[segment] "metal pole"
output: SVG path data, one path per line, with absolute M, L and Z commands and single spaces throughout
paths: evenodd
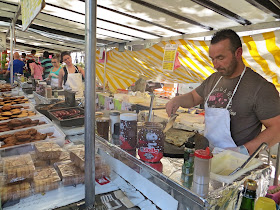
M 13 84 L 13 48 L 14 32 L 14 21 L 12 20 L 10 28 L 10 83 L 12 87 Z
M 96 55 L 96 16 L 97 0 L 85 0 L 85 16 L 86 20 L 85 29 L 86 29 L 85 34 L 86 57 L 85 68 L 86 66 L 85 77 L 85 203 L 87 209 L 93 209 L 95 200 L 95 128 L 95 85 L 96 81 L 95 77 L 96 69 L 95 61 Z
M 103 87 L 103 92 L 105 92 L 106 78 L 106 69 L 107 57 L 106 46 L 104 50 L 105 54 L 104 69 L 104 77 L 103 82 L 104 80 Z

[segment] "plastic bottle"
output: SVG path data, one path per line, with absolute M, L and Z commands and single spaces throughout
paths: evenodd
M 240 209 L 241 210 L 254 210 L 254 207 L 256 196 L 257 183 L 253 180 L 252 179 L 248 179 L 244 181 L 243 196 L 241 204 Z
M 192 191 L 202 197 L 206 197 L 208 195 L 210 176 L 211 162 L 211 158 L 213 157 L 212 153 L 210 151 L 209 147 L 207 147 L 206 150 L 196 150 L 194 154 L 195 155 L 194 162 L 194 167 L 193 184 Z
M 48 98 L 52 98 L 52 89 L 50 85 L 47 85 L 46 88 L 46 97 Z
M 276 204 L 274 200 L 270 198 L 266 197 L 259 197 L 256 202 L 255 205 L 255 210 L 276 210 L 277 208 L 276 209 Z
M 188 188 L 191 188 L 193 180 L 194 164 L 194 158 L 195 146 L 194 142 L 187 142 L 185 143 L 184 154 L 184 162 L 182 166 L 182 170 L 181 179 L 183 185 Z

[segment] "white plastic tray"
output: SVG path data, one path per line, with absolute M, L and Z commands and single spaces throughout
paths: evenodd
M 54 124 L 50 121 L 51 120 L 43 115 L 37 114 L 29 117 L 21 118 L 14 118 L 17 119 L 22 120 L 28 118 L 30 118 L 32 120 L 39 120 L 41 123 L 41 121 L 46 123 L 47 124 L 38 125 L 25 128 L 24 129 L 34 128 L 34 127 L 38 128 L 36 127 L 40 127 L 50 124 Z M 9 121 L 13 119 L 8 119 L 10 120 L 6 120 L 0 121 L 0 123 L 4 123 Z M 10 130 L 13 131 L 18 131 L 22 129 L 17 129 L 15 130 Z M 2 134 L 6 132 L 3 132 L 0 131 L 0 135 L 2 135 Z M 11 132 L 9 131 L 5 131 L 7 132 Z
M 54 138 L 50 138 L 48 137 L 44 140 L 41 141 L 54 141 L 60 145 L 62 147 L 63 147 L 66 135 L 55 125 L 53 124 L 48 124 L 46 125 L 42 125 L 39 127 L 34 128 L 39 132 L 42 133 L 48 133 L 53 132 L 53 134 Z M 30 151 L 34 149 L 31 148 L 33 147 L 35 142 L 31 142 L 26 144 L 11 146 L 12 147 L 2 148 L 0 146 L 0 151 L 15 149 L 15 148 L 20 150 L 21 147 L 30 146 L 32 147 L 30 148 L 24 148 L 22 152 L 18 151 L 14 151 L 11 153 L 15 154 L 19 154 L 26 153 L 26 151 Z M 2 132 L 0 135 L 11 134 L 15 133 L 16 132 L 25 130 L 30 128 L 22 128 L 24 129 L 19 129 L 15 131 L 12 131 Z M 6 153 L 5 157 L 7 155 Z
M 229 174 L 237 168 L 241 166 L 249 157 L 249 156 L 236 152 L 229 150 L 224 150 L 224 151 L 218 154 L 214 155 L 214 156 L 211 161 L 211 167 L 210 178 L 221 182 L 228 183 L 232 183 L 232 182 L 243 174 L 258 167 L 259 166 L 264 163 L 260 160 L 255 158 L 251 162 L 247 167 L 238 171 L 234 174 L 230 176 L 227 175 Z

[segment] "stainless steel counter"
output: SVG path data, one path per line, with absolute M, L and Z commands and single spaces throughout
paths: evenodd
M 270 166 L 266 165 L 262 165 L 254 170 L 248 172 L 230 184 L 223 183 L 213 180 L 210 181 L 209 194 L 207 198 L 203 198 L 183 186 L 180 181 L 182 162 L 183 164 L 183 159 L 177 159 L 165 157 L 161 159 L 162 166 L 162 172 L 157 171 L 157 170 L 141 161 L 136 157 L 133 156 L 116 146 L 96 135 L 96 149 L 101 148 L 115 158 L 120 160 L 127 165 L 148 179 L 159 187 L 173 196 L 179 203 L 178 209 L 235 209 L 235 207 L 240 205 L 240 192 L 242 189 L 242 185 L 246 178 L 250 178 L 256 180 L 258 184 L 257 196 L 264 196 L 268 188 L 271 170 Z M 157 166 L 158 170 L 161 166 Z

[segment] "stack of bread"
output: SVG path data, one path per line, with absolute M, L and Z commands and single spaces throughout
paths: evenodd
M 25 155 L 21 155 L 6 157 L 2 159 L 3 165 L 3 185 L 1 188 L 1 198 L 2 202 L 5 202 L 9 200 L 14 200 L 22 198 L 31 195 L 31 187 L 30 182 L 29 180 L 33 179 L 34 176 L 35 168 L 33 161 L 30 154 L 23 154 Z
M 84 171 L 85 163 L 85 151 L 84 147 L 79 147 L 81 148 L 75 148 L 70 150 L 70 158 L 71 160 L 74 164 L 76 166 L 81 170 Z M 102 178 L 104 176 L 109 176 L 110 174 L 110 166 L 102 161 L 101 157 L 97 154 L 95 156 L 95 178 L 98 179 Z
M 59 188 L 61 182 L 64 186 L 68 186 L 80 184 L 84 182 L 85 158 L 85 154 L 84 145 L 75 145 L 65 148 L 61 148 L 57 143 L 49 141 L 51 142 L 36 142 L 34 145 L 35 150 L 27 154 L 7 157 L 2 158 L 2 162 L 0 159 L 0 169 L 3 169 L 2 171 L 3 177 L 0 170 L 0 193 L 2 202 L 12 201 L 29 196 L 33 193 L 42 193 Z M 95 164 L 96 178 L 98 179 L 110 175 L 110 167 L 104 163 L 99 155 L 96 155 Z

